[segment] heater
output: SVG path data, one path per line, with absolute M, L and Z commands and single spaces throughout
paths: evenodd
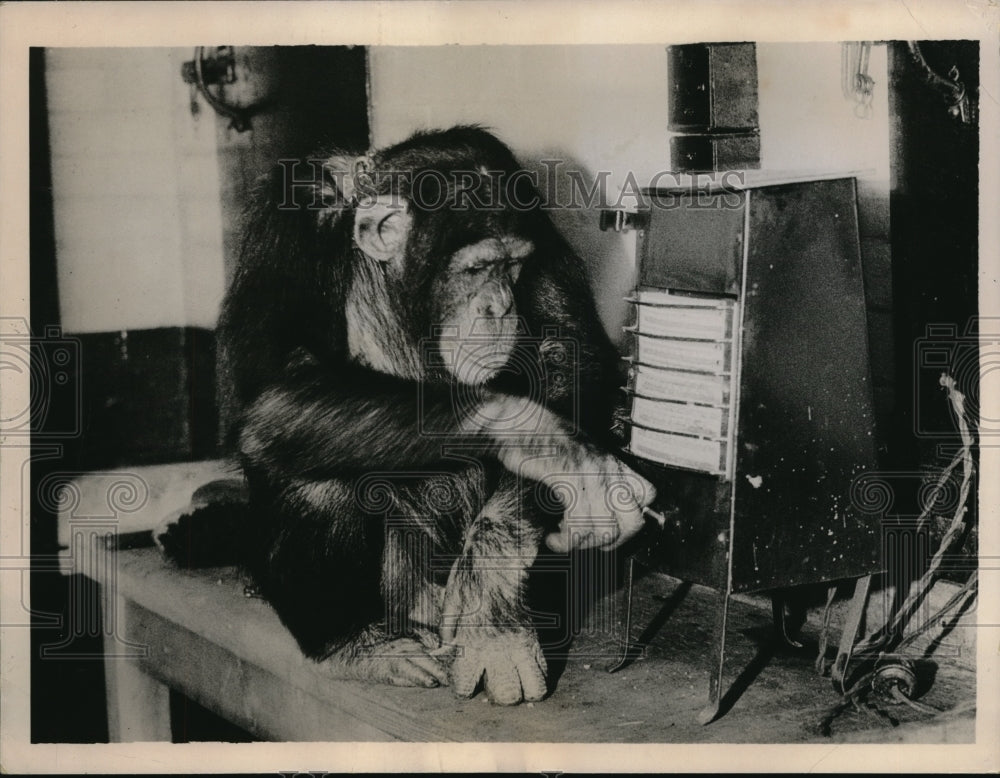
M 708 585 L 719 592 L 706 722 L 717 715 L 723 676 L 727 606 L 730 594 L 769 591 L 868 575 L 880 569 L 880 515 L 867 509 L 860 476 L 876 467 L 876 445 L 865 302 L 859 247 L 855 179 L 847 177 L 748 183 L 745 174 L 693 178 L 674 187 L 646 190 L 638 213 L 603 213 L 604 226 L 637 230 L 638 285 L 629 299 L 635 313 L 630 331 L 628 450 L 640 471 L 656 485 L 663 528 L 644 553 L 644 561 L 682 580 Z M 774 613 L 784 633 L 780 602 Z

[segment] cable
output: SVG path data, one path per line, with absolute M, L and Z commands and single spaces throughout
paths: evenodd
M 899 640 L 893 654 L 880 653 L 872 671 L 864 675 L 847 691 L 842 690 L 841 702 L 821 719 L 820 728 L 827 735 L 832 721 L 852 704 L 857 710 L 872 710 L 859 704 L 860 698 L 869 691 L 884 699 L 906 705 L 919 712 L 930 715 L 956 715 L 971 707 L 966 702 L 947 712 L 909 698 L 917 686 L 914 662 L 899 652 L 935 626 L 941 630 L 924 652 L 923 659 L 929 656 L 934 646 L 958 621 L 965 609 L 978 594 L 978 571 L 974 570 L 966 581 L 932 617 Z M 967 504 L 974 470 L 972 454 L 973 439 L 966 413 L 964 396 L 956 387 L 954 379 L 943 373 L 939 382 L 946 390 L 957 420 L 962 446 L 951 462 L 941 473 L 917 522 L 918 529 L 925 525 L 938 496 L 958 466 L 962 464 L 962 480 L 957 505 L 950 524 L 927 568 L 917 581 L 912 583 L 908 595 L 902 604 L 880 629 L 853 646 L 844 668 L 845 679 L 851 654 L 856 657 L 871 657 L 873 652 L 886 646 L 899 632 L 900 626 L 910 620 L 917 607 L 929 594 L 945 556 L 955 541 L 966 529 Z M 824 645 L 817 660 L 817 669 L 825 667 Z M 827 608 L 824 614 L 824 635 L 831 600 L 828 592 Z M 878 710 L 881 715 L 891 718 L 888 713 Z M 954 617 L 944 617 L 954 611 Z
M 933 715 L 937 715 L 943 712 L 942 710 L 926 704 L 919 702 L 908 697 L 903 692 L 898 686 L 894 686 L 891 690 L 890 694 L 893 700 L 899 703 L 905 704 L 917 711 Z
M 864 653 L 884 643 L 895 634 L 903 621 L 909 619 L 912 613 L 928 594 L 945 555 L 956 537 L 965 529 L 966 506 L 974 467 L 971 454 L 972 440 L 965 410 L 964 396 L 955 386 L 954 379 L 943 373 L 939 383 L 946 388 L 958 421 L 963 446 L 951 463 L 942 473 L 932 493 L 935 499 L 929 500 L 918 520 L 918 526 L 923 526 L 936 500 L 936 496 L 960 461 L 963 467 L 963 477 L 957 506 L 950 525 L 923 575 L 911 585 L 911 589 L 906 599 L 889 621 L 878 631 L 855 646 L 854 654 Z

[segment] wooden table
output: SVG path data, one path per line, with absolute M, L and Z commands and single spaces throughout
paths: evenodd
M 104 547 L 105 536 L 147 528 L 187 503 L 195 487 L 231 473 L 223 462 L 203 462 L 160 466 L 75 477 L 63 502 L 60 531 L 66 546 L 65 573 L 81 573 L 101 584 L 110 737 L 114 741 L 170 741 L 170 689 L 174 689 L 261 739 L 293 741 L 366 741 L 556 743 L 831 742 L 814 732 L 813 723 L 836 700 L 828 681 L 813 672 L 811 659 L 772 657 L 769 612 L 733 601 L 730 623 L 739 634 L 764 636 L 762 645 L 745 639 L 734 642 L 732 672 L 753 668 L 754 682 L 736 699 L 730 712 L 707 728 L 696 723 L 696 714 L 704 704 L 704 657 L 711 628 L 712 591 L 696 585 L 679 597 L 680 583 L 655 574 L 637 582 L 634 606 L 637 622 L 661 625 L 647 636 L 646 656 L 613 675 L 604 670 L 618 655 L 620 634 L 613 605 L 621 601 L 612 593 L 591 611 L 590 621 L 574 638 L 564 661 L 550 661 L 553 690 L 545 701 L 508 708 L 490 705 L 481 694 L 470 700 L 455 699 L 448 688 L 403 688 L 330 678 L 323 665 L 306 660 L 267 602 L 245 597 L 243 581 L 233 568 L 179 570 L 166 563 L 155 547 L 115 551 Z M 861 717 L 843 727 L 856 731 L 875 724 Z M 892 741 L 896 736 L 881 730 L 876 736 Z M 955 703 L 945 699 L 935 703 L 944 709 Z

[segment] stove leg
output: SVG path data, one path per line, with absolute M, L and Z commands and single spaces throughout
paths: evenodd
M 621 648 L 621 652 L 616 662 L 607 667 L 607 672 L 613 673 L 623 668 L 628 662 L 635 651 L 631 641 L 631 621 L 634 578 L 635 558 L 631 556 L 627 560 L 625 591 L 625 615 Z
M 709 681 L 709 702 L 699 713 L 697 717 L 698 722 L 703 725 L 709 724 L 718 716 L 722 695 L 722 685 L 725 661 L 726 628 L 728 612 L 729 590 L 717 593 L 718 600 L 713 639 L 713 651 L 711 661 Z
M 779 594 L 774 594 L 771 599 L 772 603 L 772 614 L 775 631 L 780 643 L 784 646 L 796 649 L 803 649 L 803 644 L 789 636 L 787 619 L 785 613 L 785 602 L 783 597 Z
M 842 696 L 846 690 L 846 680 L 848 668 L 864 614 L 872 578 L 871 574 L 860 578 L 856 581 L 854 593 L 850 608 L 842 634 L 837 656 L 831 671 L 831 679 L 834 687 Z

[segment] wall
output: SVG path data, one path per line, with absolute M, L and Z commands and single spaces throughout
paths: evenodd
M 868 71 L 875 81 L 871 117 L 866 119 L 855 116 L 855 101 L 845 98 L 842 89 L 841 44 L 834 42 L 817 43 L 757 43 L 757 55 L 762 167 L 770 169 L 860 170 L 866 172 L 863 178 L 872 185 L 883 184 L 887 192 L 889 179 L 887 52 L 885 46 L 872 46 Z
M 215 125 L 212 113 L 204 111 L 196 122 L 189 113 L 190 90 L 180 79 L 181 62 L 191 58 L 193 49 L 100 49 L 48 49 L 46 78 L 51 139 L 53 192 L 60 309 L 63 330 L 72 333 L 129 330 L 170 326 L 214 327 L 223 290 L 222 237 Z

